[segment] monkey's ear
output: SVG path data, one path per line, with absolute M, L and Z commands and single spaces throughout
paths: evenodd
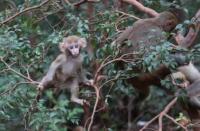
M 78 43 L 82 48 L 85 48 L 87 45 L 86 39 L 84 38 L 79 38 Z
M 59 44 L 59 48 L 62 53 L 66 52 L 65 51 L 65 46 L 64 42 L 62 42 Z
M 192 60 L 191 62 L 190 60 L 189 65 L 192 66 L 193 64 Z

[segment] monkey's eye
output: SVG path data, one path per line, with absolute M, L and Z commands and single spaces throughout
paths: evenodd
M 73 46 L 70 46 L 69 49 L 73 49 Z
M 78 45 L 75 45 L 75 48 L 78 48 Z

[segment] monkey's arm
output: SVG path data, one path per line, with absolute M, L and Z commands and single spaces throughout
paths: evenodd
M 199 111 L 200 107 L 200 98 L 199 100 L 198 96 L 193 97 L 189 98 L 189 104 L 193 107 L 197 108 Z
M 86 72 L 81 65 L 81 68 L 79 70 L 79 82 L 81 82 L 85 84 L 89 85 L 93 84 L 93 79 L 91 79 L 89 80 L 86 76 Z
M 192 97 L 193 96 L 200 96 L 200 80 L 198 80 L 196 81 L 187 88 L 187 90 L 188 96 Z
M 194 107 L 200 109 L 200 99 L 198 98 L 200 95 L 200 80 L 199 80 L 195 82 L 188 87 L 185 89 L 187 89 L 187 93 L 189 98 L 189 103 Z
M 47 84 L 53 80 L 55 74 L 57 69 L 63 62 L 66 58 L 65 59 L 65 55 L 62 54 L 58 56 L 51 64 L 49 69 L 47 73 L 42 79 L 39 85 L 38 86 L 39 89 L 42 90 L 43 90 L 43 89 Z
M 175 79 L 187 80 L 186 79 L 186 78 L 184 74 L 180 72 L 174 72 L 176 73 L 172 73 L 171 76 Z
M 124 30 L 116 40 L 117 41 L 115 41 L 111 44 L 114 45 L 121 46 L 119 45 L 123 44 L 123 41 L 127 40 L 129 36 L 133 30 L 133 28 L 132 27 L 128 27 L 128 28 Z
M 190 84 L 188 80 L 187 80 L 185 75 L 181 72 L 176 72 L 171 74 L 173 84 L 178 86 L 182 88 L 187 88 L 189 85 Z M 180 83 L 176 83 L 176 80 L 179 80 L 178 79 L 183 81 Z

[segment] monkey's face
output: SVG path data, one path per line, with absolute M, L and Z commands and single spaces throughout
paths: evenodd
M 86 47 L 86 43 L 87 45 L 85 38 L 81 38 L 77 36 L 70 36 L 66 37 L 62 40 L 64 41 L 60 43 L 59 47 L 61 51 L 62 52 L 68 55 L 68 54 L 74 56 L 72 57 L 76 57 L 80 54 L 80 50 L 85 47 Z
M 178 21 L 178 20 L 175 15 L 170 12 L 165 11 L 165 12 L 160 13 L 159 17 L 158 15 L 156 22 L 157 20 L 159 24 L 160 23 L 164 31 L 169 32 L 173 30 L 179 22 Z
M 66 50 L 67 51 L 69 51 L 72 56 L 78 56 L 80 52 L 80 47 L 78 43 L 71 43 L 73 44 L 69 44 Z
M 184 65 L 188 66 L 189 62 L 190 64 L 191 58 L 180 53 L 174 53 L 176 54 L 172 54 L 168 57 L 171 59 L 174 59 L 177 64 L 177 66 L 186 66 Z
M 177 22 L 173 20 L 168 20 L 165 25 L 164 28 L 165 31 L 170 32 L 176 27 Z

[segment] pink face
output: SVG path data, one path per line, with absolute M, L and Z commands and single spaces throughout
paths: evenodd
M 80 47 L 78 43 L 73 43 L 75 44 L 69 44 L 67 48 L 73 56 L 78 56 L 79 55 Z
M 76 56 L 78 56 L 80 53 L 80 49 L 86 47 L 86 43 L 87 45 L 85 38 L 81 38 L 77 36 L 70 36 L 66 37 L 62 40 L 64 41 L 60 43 L 59 46 L 61 52 L 66 53 L 67 50 L 67 52 L 69 51 L 71 55 Z

